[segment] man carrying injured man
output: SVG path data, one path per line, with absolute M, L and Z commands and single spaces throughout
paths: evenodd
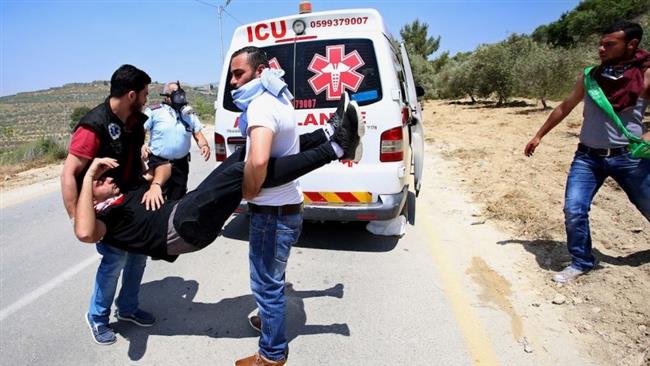
M 94 243 L 101 239 L 103 243 L 131 252 L 142 254 L 172 262 L 181 254 L 199 250 L 212 243 L 219 234 L 225 222 L 241 202 L 245 150 L 241 148 L 235 152 L 203 180 L 198 187 L 179 200 L 167 200 L 159 210 L 151 211 L 141 204 L 142 198 L 147 189 L 146 185 L 122 195 L 112 178 L 102 176 L 109 170 L 118 166 L 116 160 L 109 158 L 95 158 L 84 177 L 78 201 L 74 228 L 76 237 L 82 242 Z M 362 149 L 358 149 L 364 128 L 358 107 L 355 102 L 349 102 L 349 97 L 344 95 L 335 113 L 325 128 L 333 131 L 330 139 L 323 128 L 300 136 L 300 153 L 283 157 L 270 159 L 263 187 L 271 187 L 287 183 L 334 160 L 359 160 Z M 161 166 L 157 169 L 167 169 L 171 170 L 170 166 Z

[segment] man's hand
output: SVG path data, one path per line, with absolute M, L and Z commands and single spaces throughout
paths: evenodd
M 162 187 L 157 183 L 152 183 L 148 191 L 144 195 L 141 202 L 145 205 L 146 209 L 154 211 L 160 208 L 164 202 L 164 199 L 162 195 Z
M 205 160 L 207 162 L 210 156 L 210 149 L 209 144 L 207 140 L 201 131 L 193 132 L 193 136 L 200 150 L 202 156 Z
M 531 157 L 534 153 L 541 140 L 539 137 L 535 136 L 529 141 L 525 147 L 524 151 L 524 155 L 528 157 Z
M 200 146 L 200 151 L 205 161 L 209 161 L 208 160 L 210 157 L 210 148 L 208 144 L 207 143 L 205 144 Z
M 111 169 L 115 168 L 119 166 L 116 159 L 110 158 L 94 158 L 86 174 L 88 176 L 95 180 L 102 176 L 105 172 Z
M 147 145 L 143 145 L 141 148 L 141 156 L 142 160 L 147 160 L 149 155 L 151 152 Z

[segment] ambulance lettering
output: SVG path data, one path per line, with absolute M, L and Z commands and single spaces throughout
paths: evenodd
M 312 113 L 308 113 L 310 114 L 307 114 L 303 122 L 299 122 L 298 125 L 301 126 L 307 126 L 312 125 L 314 126 L 325 125 L 329 119 L 333 116 L 334 113 L 320 113 L 317 118 L 316 114 Z
M 355 71 L 365 64 L 357 50 L 345 55 L 345 45 L 335 45 L 326 47 L 327 58 L 319 54 L 315 54 L 307 69 L 315 74 L 308 81 L 315 94 L 319 94 L 326 89 L 326 100 L 339 100 L 344 90 L 347 89 L 356 92 L 365 76 Z
M 273 22 L 269 24 L 265 23 L 260 23 L 254 26 L 248 26 L 247 28 L 248 42 L 250 43 L 254 41 L 262 41 L 266 40 L 271 36 L 276 39 L 280 39 L 285 37 L 287 33 L 287 29 L 286 22 L 283 20 L 277 22 Z

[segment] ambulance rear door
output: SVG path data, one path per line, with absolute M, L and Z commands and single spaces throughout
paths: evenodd
M 424 151 L 424 133 L 421 107 L 417 99 L 417 92 L 407 52 L 404 43 L 400 44 L 403 65 L 406 81 L 406 91 L 411 115 L 409 124 L 411 133 L 411 147 L 413 154 L 414 176 L 415 189 L 416 195 L 419 194 L 422 179 Z

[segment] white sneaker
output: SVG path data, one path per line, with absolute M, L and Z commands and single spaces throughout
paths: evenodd
M 569 265 L 564 269 L 560 272 L 556 273 L 553 277 L 553 281 L 560 283 L 566 283 L 573 280 L 582 275 L 586 273 L 586 271 L 583 271 Z

